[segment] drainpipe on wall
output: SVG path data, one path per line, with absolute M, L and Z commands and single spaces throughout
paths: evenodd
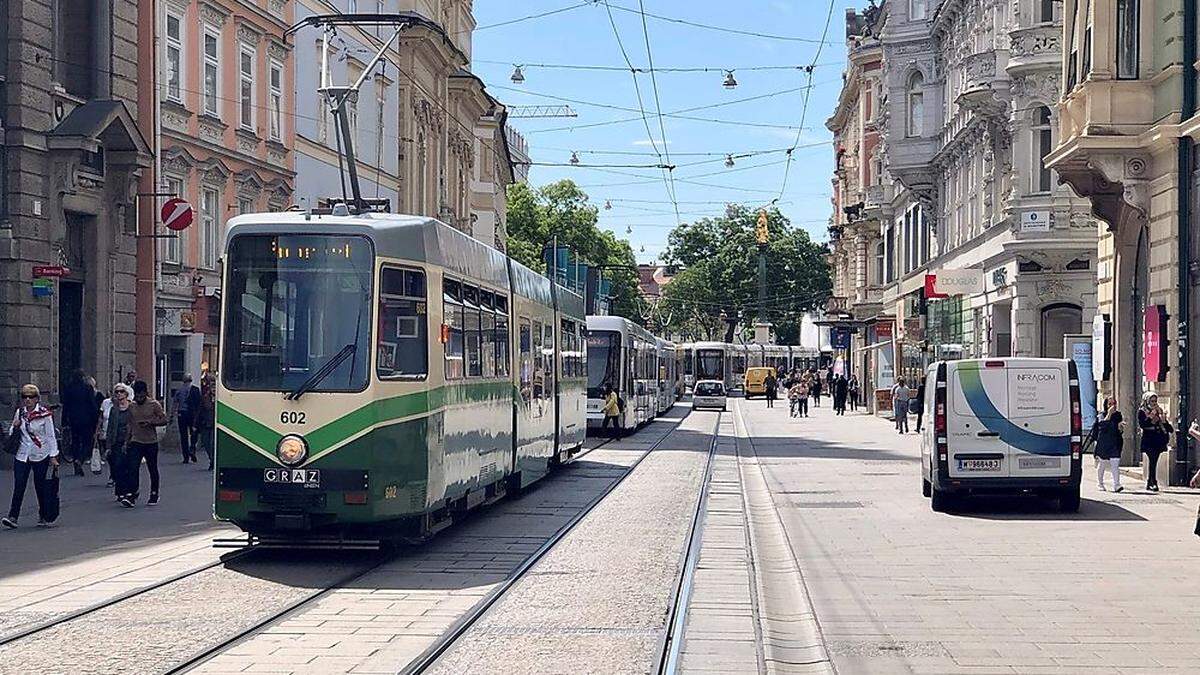
M 1191 423 L 1189 370 L 1190 362 L 1190 348 L 1189 331 L 1191 308 L 1190 302 L 1191 268 L 1192 262 L 1190 228 L 1192 220 L 1192 200 L 1195 143 L 1191 137 L 1184 135 L 1179 138 L 1177 150 L 1178 172 L 1178 226 L 1177 241 L 1179 258 L 1177 288 L 1177 333 L 1179 397 L 1179 414 L 1176 429 L 1176 451 L 1170 474 L 1170 484 L 1179 485 L 1188 481 L 1189 457 L 1189 441 L 1187 431 Z M 1183 53 L 1181 123 L 1192 117 L 1196 112 L 1197 8 L 1196 0 L 1183 0 Z

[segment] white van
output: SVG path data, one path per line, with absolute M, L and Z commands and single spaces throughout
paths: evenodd
M 923 495 L 932 498 L 933 511 L 946 511 L 954 497 L 974 493 L 1031 492 L 1058 497 L 1061 511 L 1077 511 L 1080 504 L 1082 425 L 1078 378 L 1075 362 L 1066 359 L 1012 358 L 955 360 L 934 363 L 927 371 L 924 420 L 928 421 L 921 440 Z

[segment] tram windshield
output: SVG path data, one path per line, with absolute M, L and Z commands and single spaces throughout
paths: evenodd
M 309 235 L 240 235 L 231 242 L 226 297 L 223 374 L 225 386 L 233 390 L 268 391 L 291 391 L 311 380 L 305 391 L 318 392 L 360 391 L 366 387 L 369 368 L 373 253 L 369 242 L 364 237 Z M 312 376 L 326 370 L 319 378 Z
M 619 390 L 620 366 L 620 335 L 612 331 L 593 331 L 588 334 L 587 350 L 588 378 L 587 397 L 592 398 L 601 398 L 605 385 Z
M 697 380 L 719 380 L 724 381 L 724 366 L 723 351 L 714 349 L 702 349 L 696 351 L 696 376 Z

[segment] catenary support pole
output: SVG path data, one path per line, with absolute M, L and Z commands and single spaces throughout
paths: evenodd
M 1177 267 L 1177 334 L 1176 343 L 1178 354 L 1178 422 L 1176 426 L 1176 450 L 1169 480 L 1174 485 L 1182 484 L 1188 479 L 1189 459 L 1189 440 L 1187 431 L 1191 423 L 1190 398 L 1190 344 L 1189 335 L 1191 306 L 1190 295 L 1192 258 L 1190 229 L 1192 218 L 1195 143 L 1190 136 L 1184 135 L 1178 139 L 1177 155 L 1178 165 L 1178 228 L 1177 239 L 1179 263 Z M 1190 119 L 1196 112 L 1197 7 L 1196 0 L 1184 0 L 1183 35 L 1181 122 Z

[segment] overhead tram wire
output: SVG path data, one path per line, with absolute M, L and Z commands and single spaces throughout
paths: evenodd
M 629 69 L 634 87 L 640 115 L 649 140 L 653 149 L 659 156 L 659 162 L 664 163 L 662 155 L 655 140 L 649 122 L 637 77 L 637 72 L 625 48 L 610 7 L 608 0 L 601 0 L 606 8 L 607 16 L 620 52 Z M 677 197 L 664 169 L 663 182 L 669 198 L 674 203 Z
M 646 16 L 662 21 L 714 31 L 764 39 L 808 43 L 818 43 L 818 41 L 810 38 L 772 34 L 755 31 L 743 30 L 697 22 L 683 19 L 645 12 Z M 610 9 L 632 13 L 641 13 L 639 10 L 617 4 L 613 4 Z M 835 44 L 825 42 L 825 36 L 823 36 L 819 44 Z
M 811 97 L 812 89 L 810 88 L 805 93 L 801 114 L 800 123 L 792 147 L 787 154 L 787 161 L 779 194 L 776 200 L 782 199 L 787 187 L 794 151 L 799 145 L 808 110 Z M 825 45 L 825 40 L 828 34 L 835 4 L 835 0 L 830 0 L 820 42 L 812 60 L 814 66 L 819 59 Z M 807 73 L 808 84 L 812 84 L 813 68 L 808 68 Z
M 656 67 L 650 64 L 648 67 L 635 67 L 636 72 L 648 74 L 653 73 L 697 73 L 720 72 L 745 72 L 795 70 L 805 70 L 808 65 L 770 65 L 729 67 L 695 66 Z M 524 70 L 536 69 L 572 70 L 585 71 L 614 72 L 628 72 L 629 68 L 614 66 L 591 64 L 520 63 L 512 64 L 506 61 L 495 60 L 475 59 L 474 63 L 484 63 L 496 65 L 518 65 Z M 842 66 L 842 62 L 827 62 L 819 64 L 815 67 Z
M 650 74 L 661 139 L 664 146 L 664 151 L 668 168 L 664 169 L 671 184 L 671 195 L 677 223 L 680 221 L 676 188 L 674 184 L 674 167 L 670 155 L 669 142 L 667 138 L 656 73 L 654 69 L 654 64 L 644 8 L 643 0 L 638 0 L 648 64 L 650 69 Z
M 582 0 L 584 1 L 556 9 L 503 21 L 497 23 L 479 26 L 469 30 L 456 31 L 455 35 L 459 34 L 492 29 L 538 19 L 570 11 L 595 4 L 595 0 Z

